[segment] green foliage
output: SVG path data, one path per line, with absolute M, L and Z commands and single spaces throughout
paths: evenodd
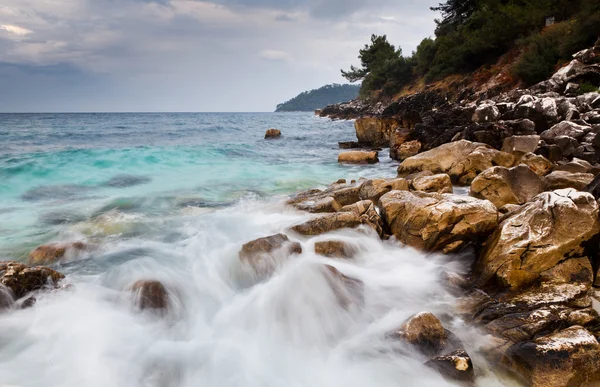
M 371 72 L 375 71 L 389 60 L 397 59 L 401 54 L 401 52 L 397 52 L 394 46 L 389 43 L 385 35 L 381 36 L 373 35 L 371 37 L 371 44 L 366 44 L 364 48 L 359 51 L 359 57 L 362 67 L 358 68 L 352 65 L 349 71 L 342 70 L 342 75 L 350 82 L 355 82 L 366 78 Z
M 314 111 L 320 108 L 333 104 L 350 101 L 357 98 L 360 89 L 360 85 L 345 85 L 333 84 L 324 86 L 318 89 L 304 92 L 284 103 L 277 105 L 276 112 L 307 111 Z
M 599 86 L 593 85 L 588 83 L 584 83 L 580 85 L 579 94 L 582 95 L 588 93 L 594 92 L 598 92 L 600 88 Z

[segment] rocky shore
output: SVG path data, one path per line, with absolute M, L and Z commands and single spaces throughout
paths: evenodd
M 527 385 L 550 387 L 600 384 L 600 204 L 600 92 L 578 94 L 581 85 L 590 82 L 600 83 L 600 41 L 595 47 L 575 55 L 574 60 L 548 80 L 526 90 L 518 90 L 475 101 L 467 99 L 452 103 L 442 96 L 429 93 L 413 95 L 387 106 L 356 102 L 324 108 L 319 115 L 339 119 L 356 119 L 357 146 L 371 150 L 342 152 L 339 162 L 376 164 L 379 152 L 372 148 L 389 147 L 391 158 L 400 161 L 396 178 L 336 182 L 322 190 L 315 189 L 293 195 L 288 205 L 316 215 L 302 224 L 291 224 L 287 232 L 244 243 L 239 254 L 245 284 L 254 284 L 269 278 L 284 261 L 303 252 L 298 241 L 346 228 L 355 228 L 385 240 L 395 239 L 401 244 L 427 253 L 446 254 L 449 259 L 471 257 L 470 272 L 467 276 L 448 271 L 442 279 L 449 290 L 461 300 L 455 313 L 488 335 L 492 344 L 484 355 L 494 365 L 505 368 L 519 376 Z M 422 312 L 401 323 L 385 337 L 399 342 L 422 357 L 423 363 L 451 380 L 469 384 L 477 379 L 477 369 L 461 341 L 430 312 Z M 37 296 L 46 292 L 65 291 L 64 275 L 46 266 L 93 248 L 82 243 L 43 245 L 30 254 L 30 266 L 16 262 L 0 262 L 0 313 L 34 306 Z M 168 315 L 171 291 L 158 281 L 150 278 L 130 284 L 128 291 L 135 309 Z M 321 270 L 342 308 L 359 308 L 364 302 L 363 283 L 326 264 Z M 352 259 L 354 247 L 334 238 L 315 244 L 315 253 L 328 257 Z M 456 187 L 468 187 L 468 195 L 454 193 Z M 280 138 L 281 132 L 271 130 L 265 138 Z

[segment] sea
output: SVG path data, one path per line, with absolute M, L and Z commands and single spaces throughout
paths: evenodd
M 292 234 L 288 228 L 314 217 L 285 205 L 290 196 L 301 190 L 323 188 L 339 179 L 394 177 L 397 163 L 387 157 L 387 150 L 380 152 L 381 163 L 371 166 L 338 165 L 338 142 L 356 140 L 352 122 L 320 118 L 308 113 L 172 113 L 88 114 L 0 114 L 0 259 L 27 262 L 29 252 L 45 243 L 84 242 L 89 250 L 51 266 L 66 275 L 67 288 L 38 296 L 34 307 L 0 313 L 0 386 L 38 387 L 193 387 L 353 387 L 444 386 L 452 384 L 422 364 L 428 359 L 390 340 L 389 335 L 414 313 L 432 311 L 461 339 L 476 364 L 479 386 L 511 385 L 488 366 L 484 356 L 489 340 L 460 317 L 456 310 L 459 301 L 444 288 L 443 272 L 468 270 L 461 260 L 420 253 L 391 240 L 384 241 L 364 230 L 344 230 L 309 239 Z M 241 246 L 250 240 L 283 232 L 302 245 L 303 253 L 284 263 L 272 277 L 250 285 L 239 280 Z M 164 317 L 134 308 L 130 288 L 138 280 L 159 280 L 169 292 L 169 309 Z M 336 267 L 342 274 L 364 282 L 364 304 L 355 308 L 342 307 L 322 271 L 324 263 Z M 314 243 L 334 238 L 354 245 L 358 253 L 353 260 L 325 258 L 314 254 Z M 264 132 L 271 127 L 283 131 L 279 140 L 264 140 Z

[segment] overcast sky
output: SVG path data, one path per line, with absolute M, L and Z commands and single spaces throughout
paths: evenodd
M 410 53 L 424 37 L 433 35 L 435 13 L 428 8 L 441 0 L 56 0 L 2 0 L 0 7 L 0 112 L 87 111 L 273 111 L 276 105 L 304 91 L 330 83 L 344 83 L 339 70 L 358 63 L 357 55 L 372 33 L 387 34 L 391 43 L 401 46 L 406 54 Z

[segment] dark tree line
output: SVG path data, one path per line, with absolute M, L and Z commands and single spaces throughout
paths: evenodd
M 332 104 L 350 101 L 357 98 L 360 89 L 360 85 L 345 85 L 334 84 L 324 86 L 318 89 L 304 92 L 284 103 L 277 105 L 276 112 L 307 111 L 314 111 Z

